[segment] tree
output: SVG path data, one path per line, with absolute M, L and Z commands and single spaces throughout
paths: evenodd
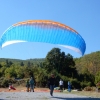
M 2 68 L 2 65 L 0 63 L 0 68 Z
M 27 66 L 28 67 L 32 66 L 31 65 L 30 61 L 28 61 Z
M 48 53 L 45 60 L 44 64 L 46 69 L 48 70 L 46 71 L 53 71 L 51 70 L 56 69 L 59 73 L 60 65 L 60 61 L 59 63 L 60 59 L 60 53 L 61 55 L 60 50 L 59 48 L 54 48 L 49 52 Z
M 9 67 L 13 64 L 12 61 L 8 61 L 8 58 L 6 61 L 6 67 Z
M 17 73 L 16 78 L 24 78 L 25 74 L 24 76 L 24 70 L 25 68 L 21 66 L 16 66 L 15 69 L 16 75 Z
M 22 62 L 21 61 L 20 66 L 24 66 L 24 63 Z
M 95 78 L 95 83 L 98 84 L 96 83 L 100 82 L 100 72 L 97 72 Z
M 70 77 L 73 77 L 74 74 L 75 76 L 77 72 L 75 67 L 75 63 L 73 59 L 72 55 L 71 55 L 68 53 L 65 57 L 63 62 L 64 62 L 62 66 L 62 70 L 61 74 L 65 73 L 63 74 L 66 75 Z
M 65 53 L 60 51 L 60 49 L 58 48 L 54 48 L 49 52 L 48 53 L 45 59 L 44 64 L 45 67 L 48 72 L 53 72 L 51 71 L 55 70 L 59 73 L 63 75 L 67 75 L 67 76 L 71 77 L 75 74 L 77 73 L 75 66 L 74 68 L 75 64 L 75 63 L 73 59 L 72 55 L 69 54 L 65 55 Z
M 36 82 L 36 86 L 42 87 L 40 86 L 46 86 L 48 77 L 46 76 L 48 75 L 45 69 L 44 69 L 40 67 L 35 68 L 37 67 L 35 67 L 33 68 L 34 78 Z
M 16 67 L 12 66 L 8 68 L 6 68 L 5 73 L 5 77 L 9 78 L 14 77 L 15 78 L 16 77 L 16 73 L 15 68 Z

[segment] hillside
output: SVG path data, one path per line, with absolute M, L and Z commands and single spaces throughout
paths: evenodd
M 98 72 L 100 71 L 100 51 L 96 51 L 98 52 L 94 52 L 90 54 L 84 55 L 83 57 L 79 58 L 75 58 L 74 60 L 76 65 L 74 66 L 76 67 L 78 72 L 80 73 L 84 73 L 86 70 L 90 72 L 90 73 L 94 75 Z

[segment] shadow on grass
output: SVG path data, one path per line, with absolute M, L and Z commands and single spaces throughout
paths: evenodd
M 89 97 L 79 98 L 74 98 L 76 97 L 72 98 L 60 97 L 53 97 L 51 98 L 55 98 L 59 100 L 59 99 L 62 100 L 100 100 L 100 98 L 93 98 Z

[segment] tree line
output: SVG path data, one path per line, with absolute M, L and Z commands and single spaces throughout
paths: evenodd
M 12 79 L 26 79 L 32 77 L 30 76 L 34 77 L 35 81 L 37 87 L 46 87 L 47 85 L 47 81 L 50 76 L 52 73 L 55 74 L 56 80 L 56 86 L 59 86 L 59 81 L 61 78 L 64 82 L 64 87 L 67 88 L 67 83 L 69 80 L 72 84 L 72 88 L 77 88 L 75 89 L 83 88 L 87 86 L 95 86 L 96 83 L 100 81 L 100 61 L 100 51 L 92 53 L 79 58 L 72 58 L 74 57 L 70 54 L 68 53 L 66 56 L 65 52 L 60 52 L 62 51 L 58 48 L 54 48 L 48 52 L 45 58 L 39 59 L 20 60 L 18 59 L 0 59 L 0 87 L 4 86 L 2 87 L 8 86 L 8 84 L 11 80 Z M 15 82 L 14 80 L 13 82 Z

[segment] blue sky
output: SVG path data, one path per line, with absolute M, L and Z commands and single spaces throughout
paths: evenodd
M 89 54 L 93 52 L 100 51 L 100 8 L 100 0 L 1 0 L 0 3 L 0 37 L 6 29 L 12 25 L 18 22 L 20 22 L 28 20 L 50 20 L 62 23 L 74 29 L 82 36 L 86 43 L 86 50 L 85 54 Z M 60 51 L 64 51 L 66 54 L 69 53 L 75 58 L 77 57 L 78 58 L 82 56 L 76 52 L 69 49 L 64 48 L 56 45 L 43 43 L 30 43 L 26 42 L 28 43 L 20 43 L 9 45 L 5 47 L 0 49 L 0 58 L 22 59 L 24 60 L 28 59 L 39 58 L 45 58 L 48 52 L 54 47 L 60 48 L 62 50 Z

